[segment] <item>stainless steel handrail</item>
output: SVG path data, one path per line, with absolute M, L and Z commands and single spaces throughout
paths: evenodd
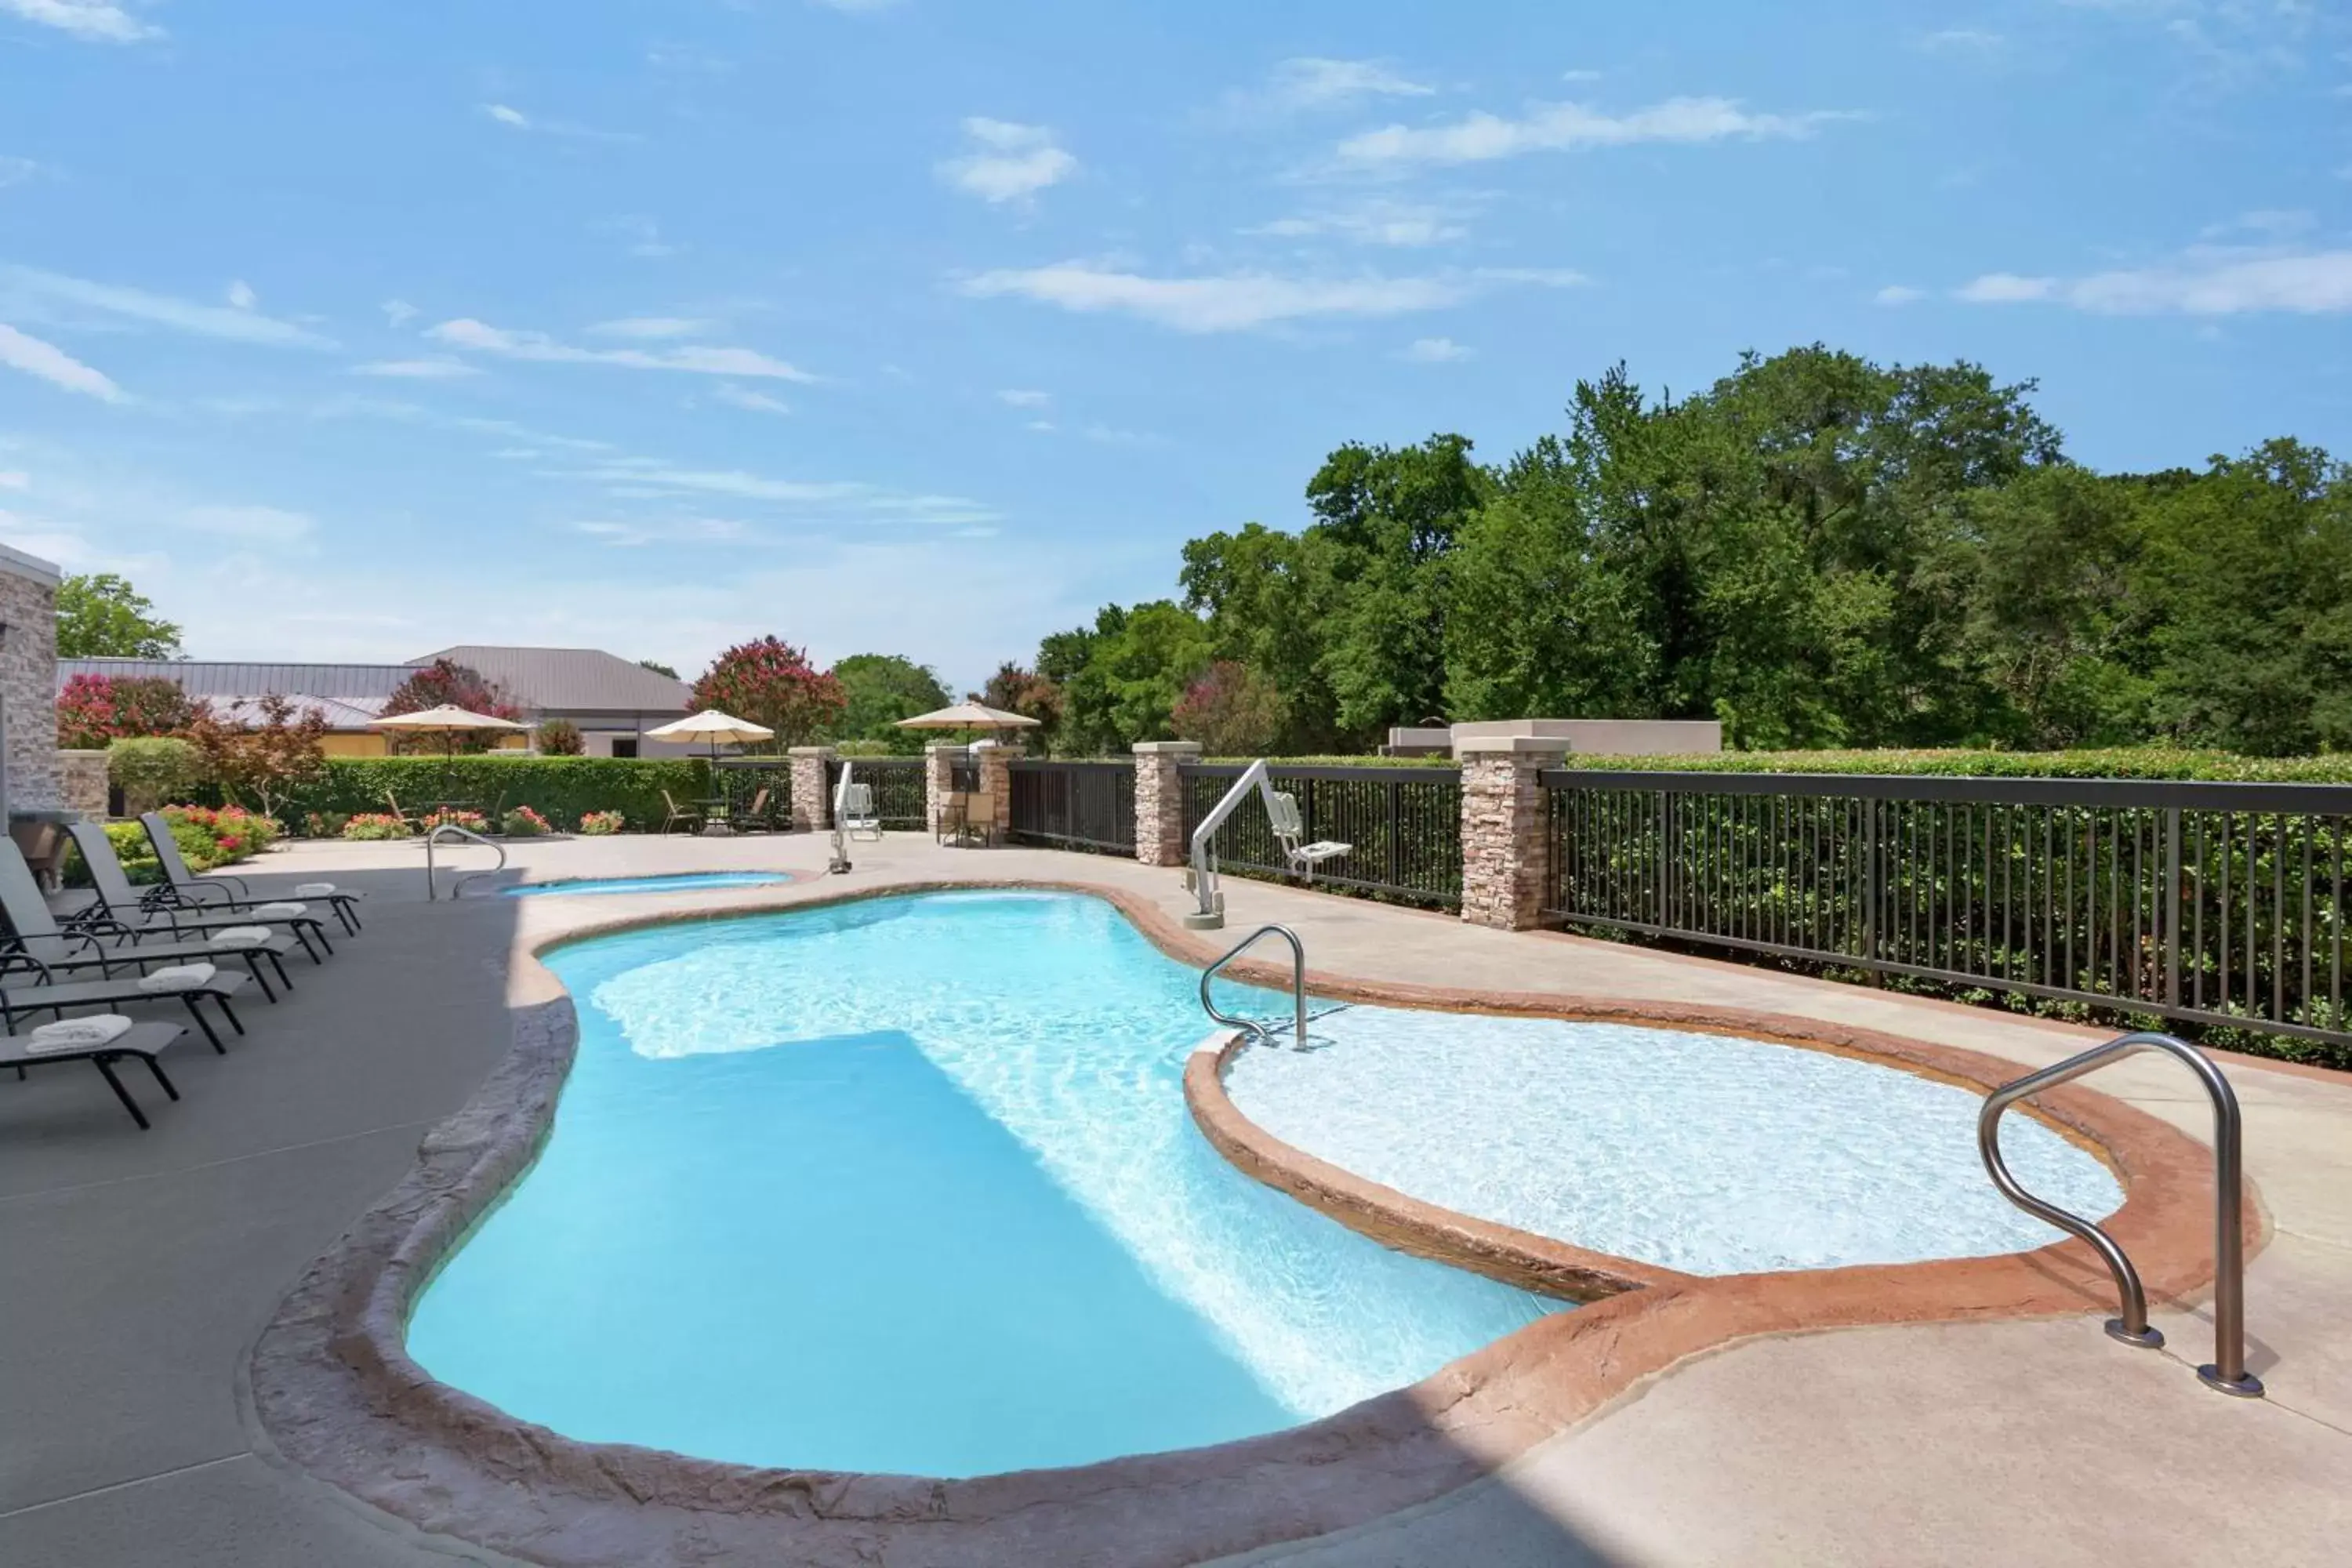
M 1216 974 L 1262 938 L 1277 934 L 1291 945 L 1294 962 L 1295 1044 L 1299 1049 L 1307 1048 L 1308 1015 L 1305 981 L 1305 962 L 1303 943 L 1296 932 L 1282 925 L 1269 924 L 1256 930 L 1203 970 L 1200 984 L 1200 999 L 1205 1012 L 1215 1021 L 1227 1026 L 1243 1028 L 1265 1037 L 1268 1032 L 1261 1022 L 1220 1012 L 1211 997 L 1211 983 Z
M 435 847 L 446 834 L 494 849 L 499 858 L 497 866 L 485 870 L 461 874 L 454 879 L 448 896 L 455 900 L 466 882 L 476 878 L 494 876 L 507 867 L 508 856 L 505 847 L 470 830 L 454 824 L 443 824 L 433 828 L 425 837 L 427 866 L 428 902 L 438 898 Z
M 2106 1332 L 2124 1342 L 2152 1348 L 2163 1345 L 2163 1334 L 2148 1323 L 2144 1287 L 2127 1256 L 2100 1226 L 2026 1193 L 2011 1173 L 1999 1152 L 1999 1122 L 2004 1111 L 2021 1100 L 2079 1078 L 2124 1057 L 2152 1049 L 2165 1052 L 2187 1065 L 2206 1088 L 2214 1108 L 2215 1227 L 2214 1362 L 2198 1368 L 2200 1379 L 2219 1391 L 2246 1397 L 2259 1397 L 2264 1390 L 2244 1365 L 2242 1116 L 2236 1098 L 2226 1078 L 2205 1054 L 2178 1038 L 2152 1031 L 2126 1035 L 1992 1090 L 1979 1116 L 1978 1138 L 1980 1153 L 1996 1187 L 2017 1206 L 2086 1242 L 2099 1254 L 2114 1277 L 2120 1297 L 2121 1317 L 2106 1321 Z

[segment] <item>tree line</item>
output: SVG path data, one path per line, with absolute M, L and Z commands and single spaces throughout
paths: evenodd
M 1523 717 L 1717 718 L 1733 746 L 1760 748 L 1998 746 L 2022 750 L 2164 742 L 2276 756 L 2352 747 L 2352 471 L 2315 445 L 2283 437 L 2195 468 L 2104 475 L 2066 457 L 2059 431 L 2031 406 L 2033 382 L 2003 384 L 1973 363 L 1890 367 L 1820 345 L 1741 360 L 1730 374 L 1689 395 L 1650 395 L 1620 366 L 1576 386 L 1565 429 L 1493 466 L 1459 434 L 1398 447 L 1350 443 L 1331 453 L 1306 487 L 1311 521 L 1294 533 L 1251 523 L 1183 546 L 1177 597 L 1103 608 L 1090 624 L 1045 637 L 1032 663 L 1001 668 L 983 697 L 1041 720 L 1047 744 L 1066 754 L 1121 752 L 1134 741 L 1184 733 L 1222 754 L 1361 752 L 1395 725 Z

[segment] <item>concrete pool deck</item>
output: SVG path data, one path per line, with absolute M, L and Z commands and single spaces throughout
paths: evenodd
M 943 851 L 910 834 L 853 847 L 854 873 L 825 879 L 821 837 L 583 840 L 518 845 L 516 864 L 542 879 L 773 868 L 804 873 L 794 885 L 617 900 L 479 900 L 426 907 L 414 846 L 297 846 L 257 863 L 277 885 L 324 877 L 371 889 L 368 931 L 277 1009 L 249 1009 L 252 1038 L 181 1065 L 186 1099 L 141 1138 L 98 1086 L 66 1071 L 0 1088 L 0 1321 L 16 1331 L 0 1342 L 0 1561 L 67 1563 L 425 1563 L 488 1553 L 395 1523 L 274 1460 L 239 1392 L 247 1352 L 304 1265 L 403 1175 L 425 1129 L 461 1106 L 507 1054 L 513 953 L 563 931 L 646 910 L 762 909 L 905 882 L 1024 879 L 1095 884 L 1176 910 L 1177 875 L 1108 858 L 1027 850 Z M 2247 1159 L 2273 1233 L 2248 1276 L 2252 1365 L 2273 1397 L 2249 1405 L 2205 1392 L 2185 1368 L 2210 1352 L 2189 1314 L 2159 1312 L 2172 1345 L 2156 1356 L 2115 1346 L 2084 1319 L 1858 1329 L 1748 1341 L 1675 1366 L 1480 1482 L 1404 1515 L 1245 1559 L 1360 1565 L 1431 1562 L 1866 1563 L 1902 1561 L 2322 1563 L 2352 1530 L 2352 1363 L 2335 1321 L 2352 1283 L 2352 1080 L 2229 1061 L 2247 1114 Z M 1318 973 L 1569 998 L 1752 1008 L 1888 1032 L 2039 1066 L 2080 1048 L 2086 1032 L 1576 939 L 1482 931 L 1449 919 L 1229 879 L 1232 927 L 1280 919 L 1300 930 Z M 2095 1086 L 2200 1138 L 2205 1106 L 2166 1064 L 2140 1059 L 2100 1076 Z

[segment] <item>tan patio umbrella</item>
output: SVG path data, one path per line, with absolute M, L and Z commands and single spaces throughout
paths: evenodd
M 648 738 L 677 742 L 707 741 L 711 747 L 711 761 L 718 761 L 718 748 L 723 744 L 746 744 L 774 738 L 772 730 L 712 709 L 646 732 Z
M 1011 729 L 1036 727 L 1040 721 L 1028 716 L 996 709 L 973 701 L 967 701 L 898 721 L 896 727 L 916 729 L 946 730 L 978 729 Z
M 521 723 L 444 704 L 429 710 L 377 718 L 369 727 L 418 735 L 439 734 L 445 741 L 445 766 L 443 794 L 446 795 L 453 773 L 455 741 L 459 734 L 482 731 L 520 731 L 528 728 Z

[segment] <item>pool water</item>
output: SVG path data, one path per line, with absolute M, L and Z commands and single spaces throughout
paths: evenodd
M 445 1266 L 412 1315 L 410 1350 L 435 1376 L 578 1439 L 634 1443 L 751 1464 L 962 1476 L 1219 1442 L 1284 1427 L 1411 1382 L 1564 1304 L 1384 1248 L 1234 1171 L 1196 1131 L 1181 1096 L 1183 1058 L 1206 1032 L 1192 972 L 1158 953 L 1106 903 L 1066 895 L 956 892 L 593 938 L 547 956 L 581 1011 L 581 1047 L 541 1160 Z M 1273 1012 L 1276 998 L 1234 989 L 1254 1011 Z
M 518 885 L 502 889 L 509 897 L 583 896 L 687 891 L 780 885 L 792 881 L 790 874 L 778 872 L 722 872 L 719 873 L 676 874 L 621 879 L 583 879 Z
M 1318 1019 L 1310 1052 L 1248 1048 L 1234 1061 L 1225 1082 L 1236 1107 L 1274 1136 L 1352 1172 L 1450 1209 L 1689 1273 L 1707 1275 L 1989 1255 L 2039 1247 L 2063 1235 L 2001 1198 L 1983 1169 L 1975 1140 L 1982 1093 L 1835 1054 L 1727 1037 L 1638 1026 L 1360 1007 Z M 2120 1184 L 2095 1155 L 2028 1116 L 2004 1120 L 2001 1151 L 2025 1188 L 2076 1213 L 2103 1217 L 2121 1203 Z

